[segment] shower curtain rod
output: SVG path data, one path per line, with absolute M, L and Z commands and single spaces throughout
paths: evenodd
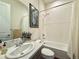
M 64 3 L 60 5 L 49 8 L 41 11 L 40 12 L 46 11 L 54 8 L 62 6 L 73 2 L 74 1 L 70 1 L 65 3 Z

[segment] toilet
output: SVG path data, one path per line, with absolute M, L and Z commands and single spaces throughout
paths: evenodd
M 54 59 L 54 55 L 55 53 L 51 50 L 47 48 L 42 48 L 41 53 L 43 58 L 46 59 Z

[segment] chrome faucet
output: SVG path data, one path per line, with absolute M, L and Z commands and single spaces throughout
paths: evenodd
M 17 38 L 19 39 L 14 40 L 14 42 L 16 46 L 17 48 L 17 46 L 21 46 L 23 43 L 22 39 L 21 38 Z

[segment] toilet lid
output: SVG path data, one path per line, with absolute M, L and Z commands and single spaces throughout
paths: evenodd
M 47 48 L 43 48 L 41 52 L 43 55 L 50 56 L 54 56 L 54 52 L 51 50 Z

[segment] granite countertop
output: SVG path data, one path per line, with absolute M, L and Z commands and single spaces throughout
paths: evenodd
M 33 41 L 35 47 L 34 48 L 30 53 L 25 56 L 21 57 L 23 58 L 17 58 L 20 59 L 29 59 L 30 58 L 42 47 L 43 43 L 44 42 L 39 42 Z M 6 59 L 5 56 L 6 55 L 0 55 L 0 59 Z M 31 42 L 32 42 L 32 41 L 31 40 Z M 10 47 L 10 49 L 11 49 L 11 48 Z

